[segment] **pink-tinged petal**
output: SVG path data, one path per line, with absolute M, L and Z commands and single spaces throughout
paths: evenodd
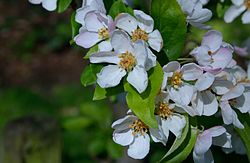
M 198 47 L 191 51 L 190 55 L 194 56 L 199 65 L 204 66 L 210 65 L 212 60 L 211 56 L 208 54 L 209 48 L 208 46 L 201 46 L 199 47 Z
M 203 71 L 197 64 L 193 63 L 189 63 L 184 65 L 183 65 L 181 69 L 182 74 L 183 74 L 182 78 L 187 81 L 190 81 L 198 79 L 203 73 Z
M 195 87 L 198 89 L 196 90 L 203 91 L 209 88 L 213 83 L 215 79 L 215 76 L 213 74 L 206 72 L 208 73 L 204 73 L 200 78 L 199 77 L 195 84 Z
M 128 73 L 127 81 L 140 93 L 144 92 L 146 89 L 148 85 L 148 78 L 147 73 L 143 67 L 137 66 L 132 70 L 132 71 Z
M 124 30 L 130 34 L 131 36 L 132 34 L 132 32 L 137 29 L 137 21 L 134 17 L 129 14 L 125 13 L 122 13 L 120 14 L 116 17 L 115 22 L 117 27 Z
M 214 53 L 214 52 L 218 50 L 222 44 L 222 35 L 219 31 L 213 30 L 211 30 L 207 32 L 203 38 L 201 45 L 204 46 L 210 47 L 209 48 L 209 50 Z
M 97 74 L 97 82 L 100 87 L 104 88 L 108 88 L 116 86 L 120 83 L 121 79 L 126 75 L 126 71 L 123 69 L 122 69 L 117 65 L 110 65 L 103 67 L 100 73 Z
M 228 102 L 229 101 L 224 101 L 220 103 L 222 118 L 223 118 L 223 122 L 228 125 L 228 124 L 232 124 L 237 127 L 241 129 L 245 128 L 244 127 L 242 123 L 240 122 L 236 113 L 231 107 Z
M 140 67 L 145 67 L 145 66 L 147 59 L 148 59 L 146 46 L 144 41 L 140 40 L 139 40 L 135 42 L 134 47 L 134 55 L 136 59 L 137 63 L 137 65 L 142 66 Z
M 77 45 L 81 46 L 85 48 L 89 48 L 93 46 L 99 42 L 100 41 L 102 40 L 98 38 L 100 37 L 99 36 L 98 33 L 94 32 L 90 32 L 85 30 L 86 31 L 82 31 L 84 32 L 78 34 L 74 39 Z
M 202 155 L 206 153 L 208 151 L 212 144 L 212 136 L 208 130 L 205 130 L 202 134 L 198 135 L 194 149 L 194 152 L 198 155 Z
M 128 156 L 129 156 L 135 159 L 142 159 L 149 153 L 150 145 L 150 136 L 149 138 L 148 134 L 144 134 L 146 135 L 142 135 L 135 137 L 134 141 L 129 147 L 128 152 L 127 150 Z
M 97 31 L 104 27 L 103 22 L 102 23 L 98 17 L 98 15 L 94 12 L 96 11 L 92 11 L 92 12 L 87 13 L 85 18 L 85 22 L 86 28 L 88 31 L 95 32 L 99 32 Z
M 148 33 L 152 32 L 154 27 L 154 21 L 151 16 L 148 15 L 143 12 L 144 11 L 138 10 L 134 10 L 134 15 L 136 18 L 138 22 L 138 26 L 143 30 Z
M 57 0 L 43 0 L 42 2 L 42 6 L 49 11 L 54 11 L 57 7 Z
M 234 99 L 241 96 L 243 93 L 245 89 L 243 85 L 237 85 L 228 92 L 221 97 L 221 101 L 225 101 L 229 100 Z
M 123 146 L 125 146 L 129 145 L 133 142 L 134 138 L 133 133 L 132 135 L 132 130 L 130 129 L 126 129 L 128 130 L 120 131 L 114 131 L 113 136 L 113 138 L 114 142 Z
M 225 13 L 224 16 L 224 20 L 226 23 L 230 23 L 244 11 L 246 10 L 246 9 L 245 5 L 237 6 L 233 6 L 235 5 L 231 6 Z
M 90 62 L 93 63 L 110 63 L 119 64 L 120 60 L 120 59 L 116 53 L 112 52 L 97 52 L 99 53 L 95 53 L 90 56 Z
M 168 73 L 171 72 L 180 71 L 180 63 L 176 61 L 172 61 L 170 62 L 166 65 L 163 67 L 164 72 Z
M 247 10 L 242 16 L 242 23 L 245 24 L 249 24 L 250 22 L 250 10 Z
M 149 37 L 148 42 L 148 43 L 151 48 L 158 52 L 160 52 L 160 51 L 162 48 L 163 44 L 163 40 L 161 35 L 159 31 L 157 30 L 155 30 L 147 36 Z
M 243 5 L 244 4 L 244 0 L 231 0 L 234 5 L 239 6 Z
M 214 55 L 213 53 L 212 59 L 213 57 L 213 61 L 211 65 L 214 69 L 220 68 L 223 69 L 229 65 L 229 64 L 232 60 L 232 53 L 229 49 L 225 48 L 220 48 Z
M 133 49 L 132 44 L 130 40 L 130 37 L 124 32 L 120 30 L 116 30 L 112 33 L 111 40 L 111 44 L 115 51 L 116 52 L 119 54 L 126 53 L 128 50 L 128 52 L 132 52 L 133 54 Z
M 203 115 L 208 116 L 214 115 L 218 110 L 218 104 L 219 106 L 216 96 L 212 93 L 210 92 L 212 91 L 203 91 L 202 93 L 201 91 L 203 102 Z
M 77 22 L 83 25 L 84 27 L 85 25 L 85 17 L 87 13 L 94 11 L 94 9 L 89 6 L 85 6 L 83 7 L 82 7 L 76 10 L 76 14 L 75 18 L 76 22 Z

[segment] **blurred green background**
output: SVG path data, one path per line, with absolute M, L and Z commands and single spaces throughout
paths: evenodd
M 116 144 L 112 140 L 112 131 L 111 127 L 112 121 L 125 115 L 127 109 L 125 104 L 116 102 L 118 101 L 113 99 L 92 102 L 93 91 L 93 87 L 85 88 L 81 85 L 80 79 L 81 73 L 87 63 L 82 58 L 86 52 L 80 47 L 68 45 L 71 38 L 70 17 L 73 9 L 69 9 L 65 12 L 61 14 L 54 12 L 48 12 L 39 5 L 30 5 L 27 0 L 1 0 L 0 3 L 0 163 L 76 163 L 101 162 L 105 163 L 114 162 L 124 163 L 131 162 L 155 162 L 161 158 L 169 147 L 165 147 L 160 144 L 152 144 L 150 155 L 145 159 L 141 161 L 133 160 L 126 156 L 126 149 Z M 250 25 L 242 25 L 238 19 L 234 24 L 227 25 L 221 20 L 217 19 L 210 23 L 216 29 L 220 30 L 223 34 L 226 41 L 239 45 L 250 36 Z M 190 29 L 187 39 L 187 45 L 184 51 L 184 54 L 188 53 L 191 49 L 199 43 L 205 31 L 194 29 Z M 225 156 L 219 148 L 214 147 L 214 158 L 221 162 L 239 160 L 243 162 L 247 162 L 247 158 L 233 154 Z M 211 3 L 210 7 L 216 11 L 216 3 Z M 192 158 L 190 155 L 185 162 L 192 162 Z M 242 58 L 238 58 L 239 62 L 244 63 Z

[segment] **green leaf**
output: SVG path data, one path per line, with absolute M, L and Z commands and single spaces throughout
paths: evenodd
M 118 86 L 110 88 L 101 88 L 97 83 L 95 90 L 93 100 L 101 100 L 111 96 L 119 94 L 123 92 L 124 90 L 122 84 L 119 84 Z
M 168 152 L 163 158 L 160 162 L 172 163 L 181 162 L 185 160 L 191 152 L 195 144 L 198 133 L 198 129 L 194 126 L 196 126 L 196 119 L 192 119 L 194 120 L 189 121 L 184 129 L 182 136 L 180 139 L 176 139 L 172 146 Z
M 110 9 L 109 11 L 109 15 L 113 18 L 114 18 L 121 13 L 128 13 L 132 15 L 133 15 L 133 9 L 129 7 L 126 7 L 124 3 L 123 4 L 122 0 L 119 0 L 114 3 L 113 4 Z
M 68 8 L 72 1 L 73 0 L 59 0 L 58 5 L 58 11 L 59 13 L 63 12 Z
M 223 17 L 225 13 L 228 9 L 230 6 L 224 5 L 223 5 L 220 3 L 218 3 L 216 7 L 216 11 L 219 18 L 222 18 Z
M 127 83 L 124 84 L 124 89 L 127 93 L 126 100 L 129 108 L 133 111 L 136 116 L 144 122 L 144 123 L 153 128 L 157 128 L 157 123 L 155 119 L 154 111 L 155 109 L 155 98 L 159 91 L 162 83 L 163 77 L 163 73 L 162 68 L 158 62 L 157 65 L 149 71 L 149 80 L 147 89 L 141 94 L 140 94 L 136 91 L 134 87 Z
M 163 50 L 167 56 L 169 60 L 174 60 L 178 59 L 182 51 L 184 46 L 186 33 L 187 29 L 186 24 L 186 20 L 185 16 L 176 0 L 152 0 L 151 9 L 151 15 L 155 21 L 155 28 L 159 30 L 163 38 Z
M 87 127 L 92 123 L 91 119 L 84 117 L 72 117 L 70 118 L 69 118 L 65 120 L 64 119 L 63 126 L 64 128 L 68 130 L 77 130 L 82 129 Z
M 71 16 L 71 25 L 72 39 L 70 42 L 70 44 L 73 44 L 74 42 L 74 40 L 73 40 L 76 35 L 78 34 L 80 26 L 80 24 L 78 24 L 75 20 L 75 18 L 76 12 L 73 12 Z
M 235 129 L 239 135 L 242 139 L 243 143 L 244 142 L 247 152 L 247 154 L 249 162 L 250 162 L 250 121 L 248 112 L 247 114 L 238 113 L 238 117 L 239 115 L 240 120 L 243 124 L 244 125 L 244 129 L 240 129 L 235 127 Z
M 85 56 L 84 55 L 84 59 L 89 59 L 90 56 L 94 53 L 98 52 L 99 48 L 98 49 L 98 45 L 96 45 L 91 48 L 89 50 Z
M 87 86 L 91 85 L 95 83 L 97 79 L 96 74 L 100 71 L 103 66 L 101 65 L 95 64 L 91 64 L 87 66 L 82 73 L 81 77 L 81 81 L 82 85 L 86 87 Z

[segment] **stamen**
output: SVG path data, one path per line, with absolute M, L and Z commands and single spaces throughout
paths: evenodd
M 170 81 L 170 83 L 172 86 L 173 87 L 176 89 L 178 89 L 181 84 L 182 84 L 182 75 L 184 75 L 180 72 L 178 71 L 174 73 Z
M 127 52 L 120 55 L 119 58 L 121 58 L 120 63 L 119 62 L 120 67 L 124 69 L 129 72 L 130 71 L 134 68 L 136 64 L 136 60 L 134 56 L 135 55 L 131 55 L 133 54 L 131 53 L 127 51 Z
M 212 55 L 212 51 L 209 50 L 208 53 L 208 55 Z
M 105 39 L 109 38 L 109 33 L 107 28 L 104 27 L 98 30 L 99 39 Z
M 139 28 L 137 29 L 136 30 L 132 32 L 132 41 L 134 42 L 138 40 L 141 40 L 148 41 L 148 34 L 143 30 Z
M 159 106 L 156 108 L 156 114 L 160 116 L 162 118 L 166 119 L 170 117 L 173 113 L 174 112 L 170 109 L 168 104 L 163 102 L 157 105 Z
M 129 128 L 133 129 L 132 130 L 132 134 L 135 135 L 137 134 L 144 135 L 148 132 L 148 128 L 149 129 L 147 125 L 140 120 L 136 120 L 132 123 L 134 124 L 129 125 Z

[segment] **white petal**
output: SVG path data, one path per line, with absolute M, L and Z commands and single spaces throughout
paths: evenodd
M 117 130 L 123 130 L 128 129 L 130 123 L 131 125 L 135 120 L 139 119 L 138 118 L 132 115 L 128 115 L 123 118 L 119 119 L 114 122 L 113 123 L 111 127 Z
M 212 144 L 218 146 L 225 148 L 232 148 L 231 139 L 231 135 L 228 133 L 226 132 L 220 135 L 221 136 L 214 137 L 212 141 L 213 141 Z
M 207 130 L 205 130 L 202 134 L 198 135 L 194 149 L 194 152 L 198 155 L 202 155 L 206 153 L 208 151 L 212 144 L 212 137 L 209 131 Z
M 214 161 L 212 153 L 210 149 L 207 151 L 207 152 L 201 155 L 197 155 L 194 151 L 193 154 L 194 163 L 214 163 Z
M 204 104 L 202 94 L 202 92 L 197 91 L 193 97 L 191 103 L 194 110 L 196 110 L 196 112 L 197 112 L 199 116 L 203 115 L 204 109 Z
M 179 62 L 175 61 L 172 61 L 170 62 L 166 65 L 163 67 L 164 72 L 169 73 L 167 72 L 172 72 L 179 71 L 180 70 L 180 66 Z
M 161 35 L 159 31 L 157 30 L 155 30 L 147 36 L 150 38 L 148 40 L 149 46 L 156 51 L 159 52 L 163 46 L 163 40 Z
M 88 5 L 95 10 L 99 11 L 104 14 L 106 14 L 106 10 L 104 5 L 103 0 L 87 0 L 86 6 L 87 5 Z
M 93 11 L 88 13 L 87 13 L 85 18 L 85 22 L 86 28 L 88 31 L 97 32 L 98 32 L 98 30 L 104 27 L 103 22 L 99 19 L 97 14 Z
M 185 127 L 186 123 L 185 117 L 181 115 L 177 114 L 174 114 L 168 118 L 167 119 L 162 121 L 162 127 L 166 127 L 178 138 L 180 138 L 184 127 Z
M 148 15 L 143 12 L 144 11 L 138 10 L 134 10 L 134 15 L 136 18 L 138 22 L 138 26 L 143 30 L 148 33 L 152 32 L 154 27 L 154 22 L 151 16 Z
M 132 32 L 137 29 L 137 21 L 134 17 L 129 14 L 125 13 L 122 13 L 118 15 L 115 20 L 116 24 L 117 27 L 124 30 L 130 34 L 131 36 L 132 34 Z
M 214 75 L 211 74 L 207 72 L 208 73 L 203 74 L 200 78 L 199 77 L 195 84 L 195 86 L 199 91 L 203 91 L 209 88 L 213 83 L 215 79 Z
M 207 66 L 211 64 L 211 61 L 212 59 L 210 55 L 208 55 L 209 47 L 205 46 L 201 46 L 199 47 L 198 47 L 191 51 L 190 55 L 194 56 L 199 65 L 203 66 Z
M 35 4 L 39 4 L 43 1 L 41 0 L 29 0 L 30 3 Z
M 211 30 L 207 32 L 203 38 L 202 43 L 200 43 L 204 46 L 205 46 L 209 47 L 212 52 L 214 52 L 219 49 L 222 43 L 222 35 L 219 31 L 213 30 Z
M 222 96 L 221 101 L 229 100 L 239 97 L 243 94 L 244 90 L 245 90 L 243 85 L 236 85 L 235 87 L 228 92 Z
M 250 22 L 250 10 L 248 10 L 243 14 L 242 19 L 243 24 L 249 24 Z
M 244 0 L 231 0 L 234 5 L 239 6 L 243 5 L 244 4 Z
M 232 60 L 232 53 L 230 49 L 229 48 L 225 48 L 221 47 L 217 52 L 212 55 L 213 61 L 211 65 L 214 69 L 221 68 L 219 69 L 223 69 L 229 65 Z
M 133 133 L 132 135 L 132 130 L 130 129 L 126 129 L 128 130 L 120 131 L 114 131 L 113 136 L 113 138 L 114 142 L 123 146 L 125 146 L 129 145 L 133 142 L 134 138 Z
M 216 127 L 212 127 L 206 130 L 208 132 L 209 132 L 212 137 L 217 137 L 221 135 L 226 132 L 226 129 L 222 126 L 214 126 Z
M 250 111 L 250 92 L 244 92 L 243 95 L 237 98 L 236 99 L 236 104 L 235 106 L 234 104 L 235 108 L 239 109 L 242 113 L 246 113 Z
M 149 128 L 149 130 L 151 137 L 154 142 L 160 142 L 164 145 L 166 145 L 168 139 L 167 139 L 163 133 L 163 131 L 161 131 L 158 129 Z
M 111 45 L 110 41 L 102 41 L 102 42 L 98 44 L 99 51 L 102 52 L 107 51 L 105 52 L 110 51 L 113 49 Z
M 148 135 L 148 134 L 143 135 L 145 136 L 139 136 L 135 137 L 134 142 L 130 145 L 128 150 L 127 152 L 129 156 L 135 159 L 142 159 L 149 153 L 150 143 L 150 139 Z
M 209 91 L 206 91 L 202 92 L 202 97 L 204 106 L 203 115 L 208 116 L 214 115 L 218 110 L 218 102 L 216 96 L 208 90 Z
M 148 78 L 147 73 L 144 68 L 139 66 L 135 66 L 133 70 L 132 71 L 128 73 L 127 81 L 140 93 L 144 92 L 146 89 L 148 85 Z
M 97 83 L 101 86 L 99 87 L 106 88 L 113 87 L 118 85 L 123 77 L 126 75 L 126 71 L 123 69 L 119 68 L 119 66 L 115 65 L 110 65 L 108 66 L 104 66 L 106 67 L 102 68 L 101 72 L 97 74 Z
M 151 69 L 151 68 L 156 66 L 156 57 L 151 50 L 147 47 L 147 50 L 148 58 L 146 62 L 145 68 L 147 71 Z
M 182 78 L 187 81 L 194 80 L 198 79 L 203 74 L 203 70 L 197 65 L 194 63 L 189 63 L 184 65 L 183 65 L 181 69 L 181 71 L 183 74 Z
M 212 86 L 211 87 L 214 92 L 219 95 L 222 95 L 226 93 L 232 88 L 233 88 L 233 84 L 232 82 L 227 80 L 223 78 L 216 78 Z
M 120 54 L 124 53 L 128 51 L 129 52 L 133 52 L 132 44 L 130 40 L 130 37 L 124 32 L 120 30 L 117 30 L 113 32 L 111 38 L 111 44 L 115 51 L 116 52 L 119 54 Z
M 52 11 L 56 9 L 57 7 L 57 0 L 43 0 L 42 2 L 42 6 L 49 11 Z
M 78 34 L 74 39 L 77 45 L 81 46 L 85 48 L 89 48 L 93 46 L 100 41 L 102 40 L 98 38 L 100 37 L 99 36 L 98 33 L 94 32 L 90 32 L 85 30 L 86 31 L 82 31 L 84 32 Z
M 224 16 L 224 20 L 226 23 L 230 23 L 244 11 L 246 10 L 246 9 L 245 5 L 239 6 L 240 7 L 236 6 L 232 5 L 234 6 L 232 6 L 226 11 Z
M 206 9 L 198 9 L 198 8 L 194 10 L 192 15 L 187 16 L 187 20 L 188 22 L 192 22 L 196 24 L 201 24 L 205 22 L 206 22 L 211 19 L 212 15 L 212 12 L 210 10 Z
M 187 113 L 191 116 L 200 115 L 196 112 L 198 111 L 193 108 L 189 106 L 179 105 L 181 104 L 176 104 L 175 110 L 181 113 Z
M 116 53 L 112 52 L 97 52 L 99 53 L 95 53 L 90 56 L 90 62 L 93 63 L 110 63 L 119 64 L 120 60 L 120 59 Z
M 173 88 L 172 87 L 168 89 L 169 95 L 171 100 L 172 100 L 181 105 L 187 106 L 190 103 L 194 93 L 194 89 L 193 86 L 192 86 L 188 84 L 183 84 L 182 86 L 177 89 Z
M 137 62 L 137 66 L 138 65 L 142 67 L 145 67 L 146 61 L 148 57 L 147 55 L 147 51 L 146 46 L 144 42 L 145 41 L 140 40 L 138 41 L 136 41 L 134 45 L 134 54 Z
M 187 3 L 187 1 L 185 0 L 177 0 L 177 1 L 179 4 L 184 13 L 188 15 L 191 15 L 194 9 L 195 5 L 196 4 L 192 1 L 191 1 Z
M 85 25 L 85 17 L 88 12 L 94 11 L 93 8 L 92 8 L 89 6 L 86 6 L 82 7 L 76 10 L 76 14 L 75 18 L 76 22 L 77 22 L 83 25 L 84 27 Z

